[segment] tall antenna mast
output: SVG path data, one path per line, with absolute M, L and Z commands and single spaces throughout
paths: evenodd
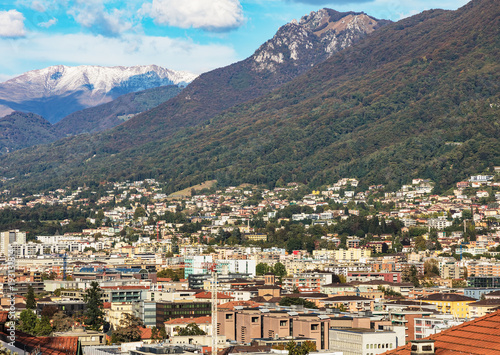
M 211 309 L 212 337 L 212 355 L 218 355 L 218 346 L 217 311 L 218 310 L 217 303 L 218 299 L 217 298 L 217 293 L 218 289 L 217 284 L 217 265 L 214 261 L 210 263 L 207 263 L 207 271 L 211 271 L 212 280 L 210 290 L 211 288 Z

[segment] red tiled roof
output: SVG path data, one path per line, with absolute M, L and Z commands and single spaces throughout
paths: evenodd
M 500 311 L 497 312 L 489 314 L 475 320 L 467 322 L 452 328 L 445 330 L 440 333 L 432 335 L 427 339 L 435 340 L 435 355 L 454 355 L 459 354 L 482 355 L 500 355 Z M 411 351 L 411 343 L 385 353 L 387 355 L 410 355 Z
M 164 324 L 173 325 L 189 324 L 193 323 L 200 324 L 210 324 L 211 322 L 211 316 L 201 316 L 203 317 L 191 318 L 177 318 L 164 322 Z
M 151 287 L 147 286 L 141 286 L 137 285 L 139 286 L 105 286 L 101 287 L 102 289 L 119 290 L 125 290 L 142 289 L 148 289 Z
M 211 292 L 201 292 L 197 294 L 196 293 L 195 298 L 204 299 L 210 299 L 211 297 Z M 217 293 L 217 298 L 220 299 L 234 299 L 234 297 L 232 296 L 230 296 L 220 292 Z
M 15 346 L 21 350 L 26 345 L 26 350 L 29 351 L 39 348 L 43 355 L 77 355 L 79 346 L 78 337 L 37 337 L 22 333 L 23 332 L 16 331 L 16 341 Z
M 8 320 L 8 313 L 10 312 L 6 311 L 0 311 L 0 324 L 3 324 L 7 322 Z
M 165 278 L 157 277 L 157 282 L 171 282 L 172 280 L 172 278 Z
M 235 307 L 240 306 L 253 308 L 256 307 L 261 306 L 261 304 L 253 301 L 230 301 L 218 306 L 218 309 L 225 309 L 234 310 Z
M 141 335 L 141 339 L 151 339 L 152 331 L 152 329 L 150 328 L 144 328 L 140 327 Z

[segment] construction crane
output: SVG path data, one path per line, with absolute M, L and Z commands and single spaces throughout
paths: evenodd
M 217 265 L 214 261 L 205 263 L 205 268 L 210 272 L 212 277 L 211 280 L 211 285 L 210 289 L 211 293 L 211 308 L 212 338 L 211 337 L 212 342 L 211 347 L 212 351 L 212 355 L 217 355 L 218 349 L 217 312 L 218 309 L 217 304 L 218 301 L 217 296 L 218 289 L 217 284 Z

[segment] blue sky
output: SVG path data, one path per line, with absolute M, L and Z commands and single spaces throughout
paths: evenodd
M 280 26 L 311 12 L 326 7 L 341 11 L 363 11 L 371 16 L 395 21 L 431 8 L 456 9 L 465 4 L 467 0 L 152 0 L 28 0 L 0 1 L 0 82 L 27 71 L 58 64 L 79 65 L 125 66 L 155 64 L 171 69 L 191 71 L 197 74 L 241 60 L 252 54 L 262 43 L 271 38 Z

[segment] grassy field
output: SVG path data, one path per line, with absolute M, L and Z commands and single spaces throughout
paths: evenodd
M 211 180 L 203 183 L 175 192 L 169 195 L 169 198 L 189 197 L 191 196 L 191 192 L 194 188 L 195 191 L 199 191 L 204 189 L 208 189 L 215 185 L 217 182 L 217 180 Z

